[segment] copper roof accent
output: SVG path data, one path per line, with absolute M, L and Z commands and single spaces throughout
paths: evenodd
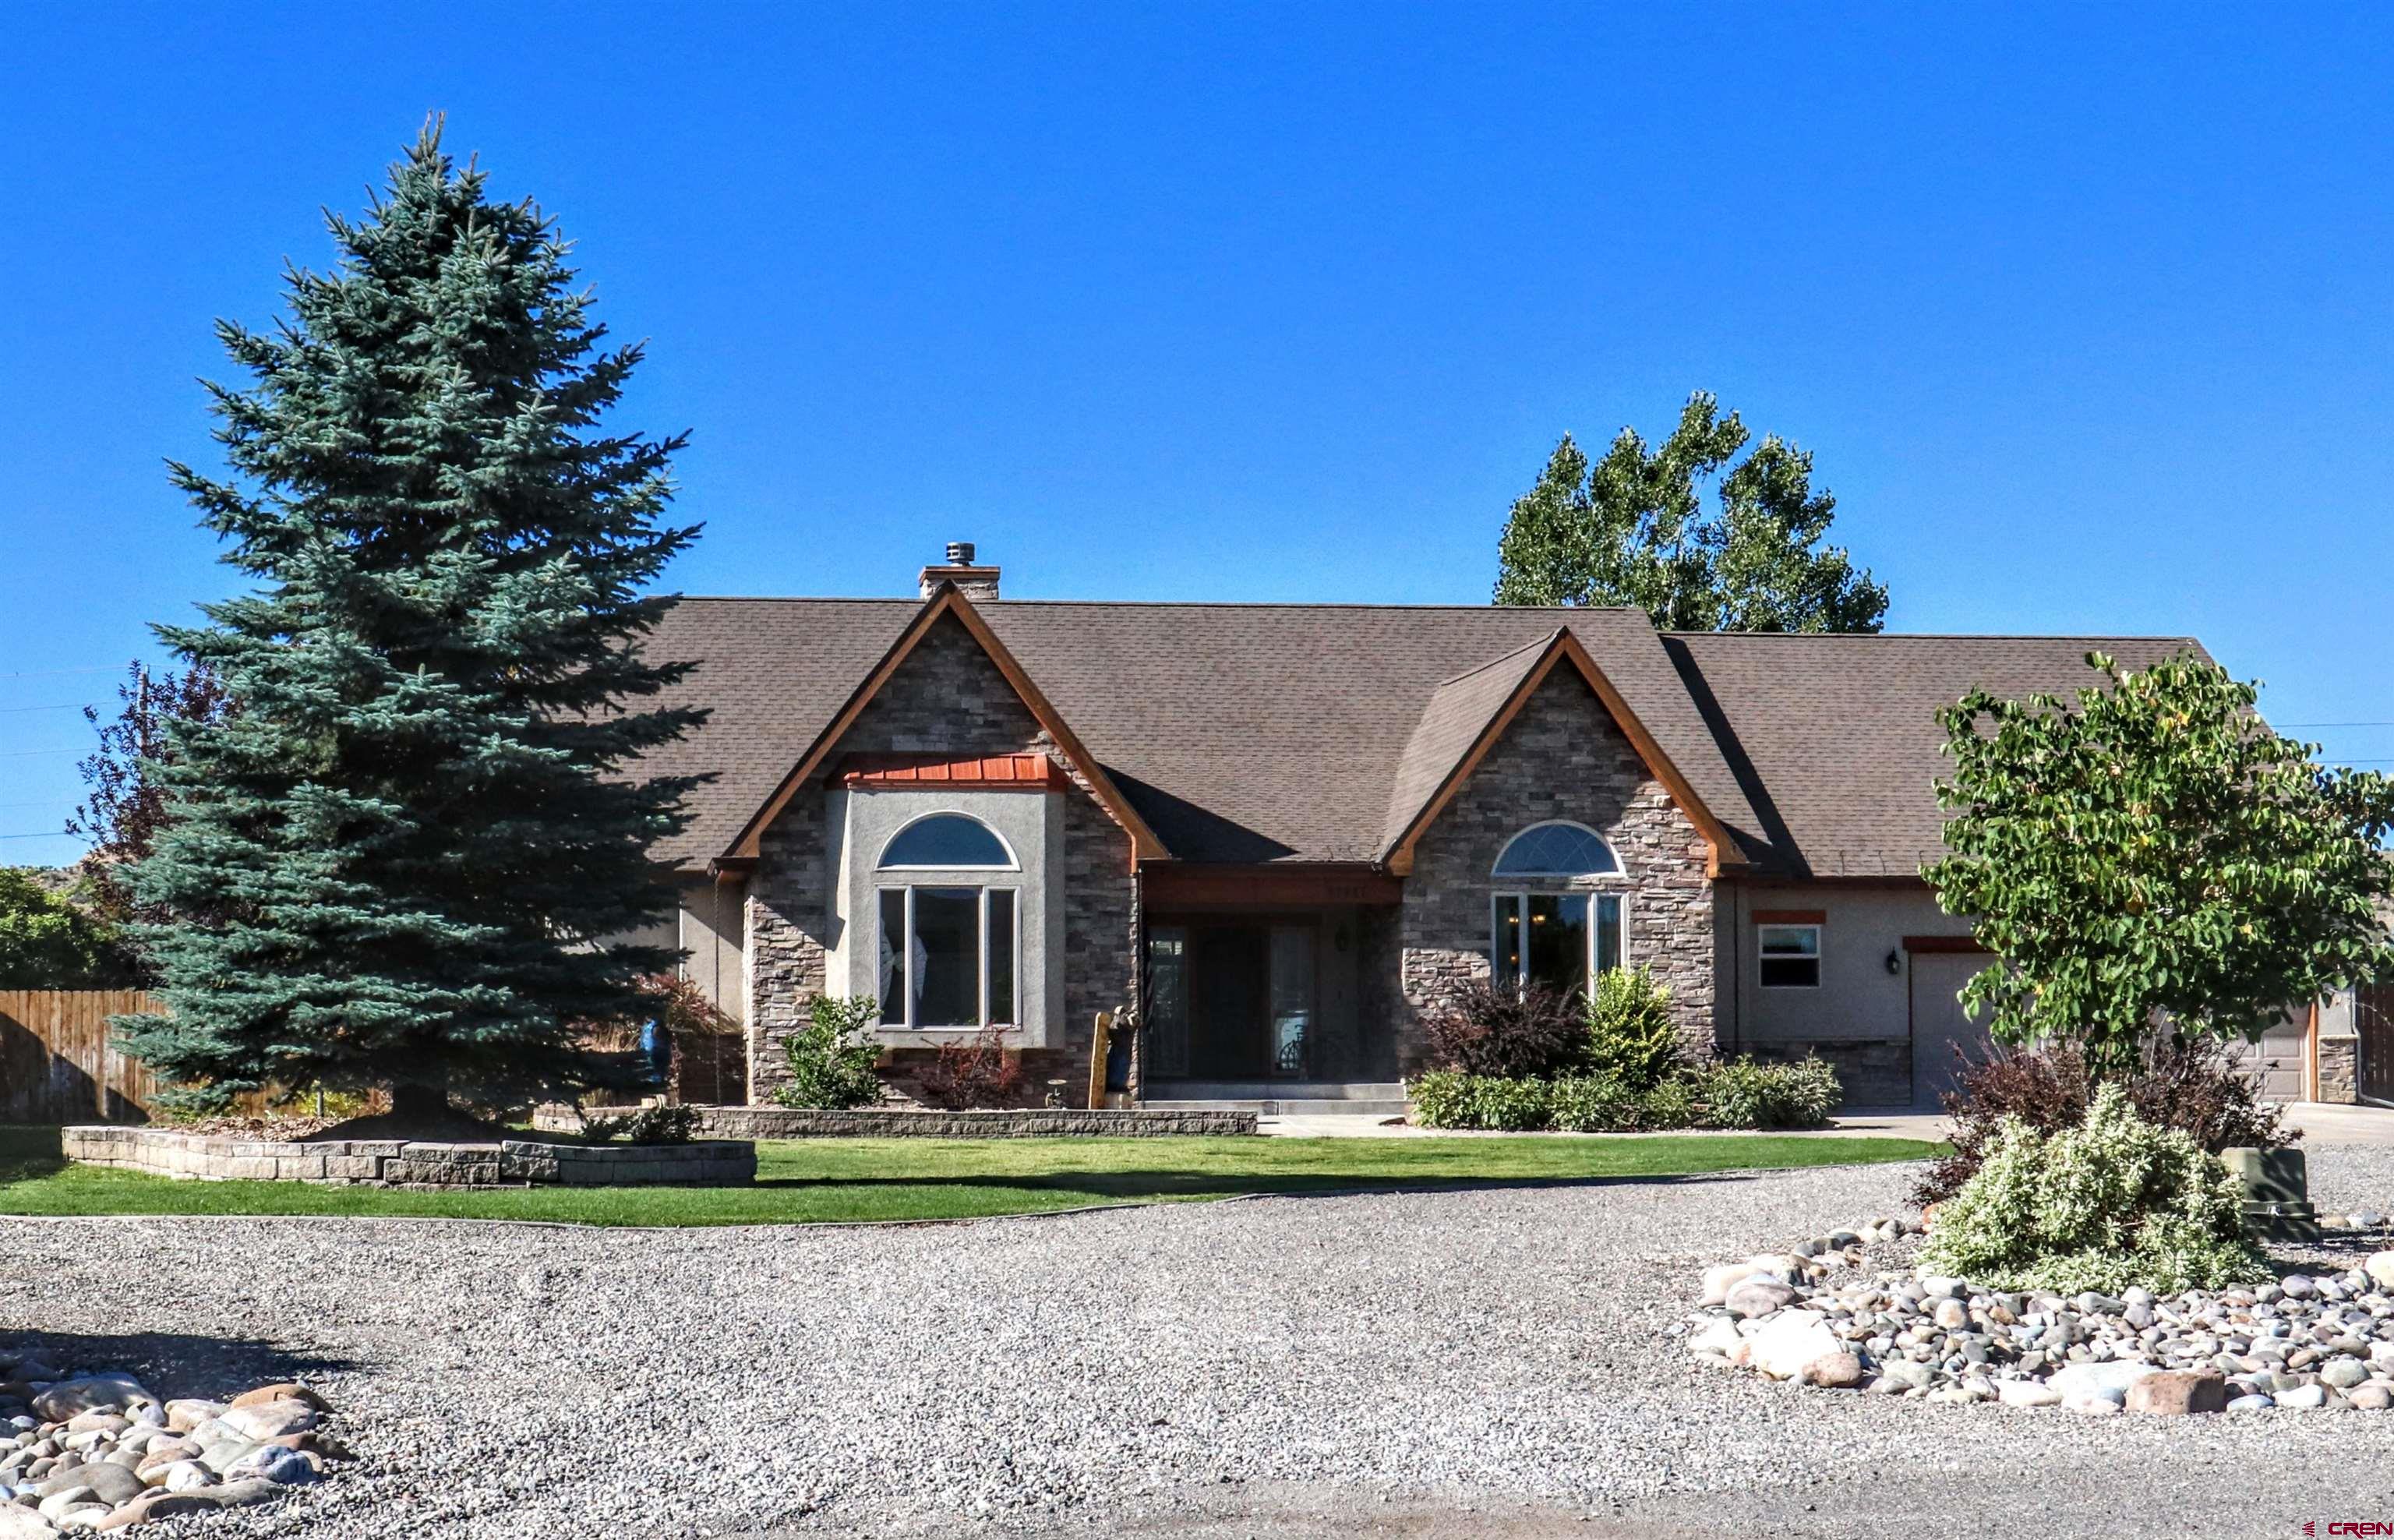
M 841 785 L 851 788 L 944 786 L 983 789 L 1061 790 L 1070 782 L 1050 756 L 1034 753 L 956 759 L 931 756 L 901 754 L 848 755 L 840 759 L 836 776 Z
M 1381 858 L 1566 627 L 1730 841 L 1719 859 L 1798 877 L 1911 877 L 1943 848 L 1933 783 L 1945 768 L 1933 710 L 1979 683 L 2006 695 L 2071 690 L 2097 679 L 2082 654 L 2098 647 L 2139 666 L 2194 644 L 2188 638 L 1658 635 L 1639 612 L 1603 609 L 956 600 L 1072 740 L 1161 852 L 1197 862 L 1372 862 Z M 668 699 L 712 709 L 705 725 L 641 761 L 651 773 L 717 775 L 690 796 L 692 826 L 656 853 L 684 870 L 702 870 L 730 849 L 809 753 L 835 751 L 835 727 L 874 687 L 929 605 L 901 599 L 685 599 L 669 609 L 646 644 L 651 656 L 699 665 Z

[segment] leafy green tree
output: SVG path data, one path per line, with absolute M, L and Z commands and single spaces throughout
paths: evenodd
M 677 439 L 652 441 L 599 427 L 641 356 L 638 346 L 606 349 L 560 236 L 532 204 L 491 202 L 481 170 L 452 163 L 433 125 L 408 151 L 362 220 L 326 215 L 340 257 L 335 272 L 288 275 L 289 317 L 268 333 L 218 323 L 247 388 L 210 388 L 231 480 L 171 468 L 255 590 L 204 609 L 208 625 L 158 628 L 172 648 L 218 678 L 240 708 L 216 718 L 171 718 L 157 772 L 171 802 L 153 850 L 132 873 L 134 900 L 193 919 L 143 929 L 171 1015 L 119 1020 L 122 1042 L 204 1108 L 268 1083 L 390 1087 L 396 1117 L 437 1119 L 454 1092 L 474 1105 L 505 1107 L 607 1083 L 608 1064 L 583 1046 L 587 1028 L 641 1019 L 640 978 L 675 963 L 671 950 L 614 941 L 653 921 L 669 900 L 645 860 L 650 842 L 680 827 L 687 780 L 626 774 L 635 757 L 684 733 L 698 715 L 648 701 L 683 671 L 648 659 L 640 640 L 668 599 L 643 593 L 696 530 L 661 526 Z
M 2394 824 L 2394 783 L 2382 774 L 2318 766 L 2313 746 L 2280 736 L 2254 713 L 2258 691 L 2192 652 L 2135 672 L 2097 652 L 2087 656 L 2105 682 L 2077 691 L 2074 703 L 2044 694 L 2015 702 L 1975 691 L 1939 714 L 1955 770 L 1940 786 L 1950 854 L 1925 871 L 1948 913 L 1975 919 L 1977 937 L 2001 959 L 1965 985 L 1964 1003 L 1989 1010 L 1993 1033 L 2006 1043 L 2074 1039 L 2104 1075 L 2125 1073 L 2159 1021 L 2193 1039 L 2256 1038 L 2288 1007 L 2379 972 L 2394 962 L 2378 906 L 2394 884 L 2383 839 Z
M 1566 434 L 1532 491 L 1514 504 L 1500 541 L 1495 602 L 1507 605 L 1621 605 L 1642 609 L 1664 629 L 1795 632 L 1876 632 L 1882 625 L 1888 595 L 1841 547 L 1822 546 L 1834 519 L 1835 498 L 1811 487 L 1812 455 L 1771 435 L 1732 467 L 1751 436 L 1735 413 L 1721 417 L 1714 395 L 1691 395 L 1672 435 L 1652 450 L 1633 428 L 1624 428 L 1600 460 L 1592 463 Z M 1717 475 L 1717 508 L 1705 509 L 1703 485 Z
M 133 964 L 112 928 L 38 881 L 31 869 L 0 867 L 0 988 L 23 989 L 89 988 L 123 983 L 131 976 Z

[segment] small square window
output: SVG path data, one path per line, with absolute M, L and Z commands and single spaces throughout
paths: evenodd
M 1821 927 L 1814 925 L 1766 925 L 1758 928 L 1759 981 L 1764 988 L 1817 988 L 1820 981 Z

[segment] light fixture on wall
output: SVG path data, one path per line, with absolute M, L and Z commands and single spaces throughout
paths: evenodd
M 1900 975 L 1902 969 L 1902 957 L 1901 949 L 1890 949 L 1885 959 L 1886 971 L 1890 975 Z

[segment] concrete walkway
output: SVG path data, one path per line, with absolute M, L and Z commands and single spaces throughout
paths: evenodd
M 2394 1146 L 2394 1108 L 2297 1102 L 2286 1106 L 2286 1121 L 2316 1144 Z M 1277 1137 L 1460 1138 L 1503 1139 L 1521 1136 L 1501 1133 L 1426 1129 L 1369 1115 L 1337 1114 L 1261 1118 L 1258 1132 Z M 1838 1116 L 1829 1127 L 1791 1137 L 1874 1137 L 1933 1140 L 1941 1139 L 1946 1121 L 1940 1112 L 1902 1110 L 1860 1110 Z M 1655 1137 L 1648 1134 L 1601 1137 Z

